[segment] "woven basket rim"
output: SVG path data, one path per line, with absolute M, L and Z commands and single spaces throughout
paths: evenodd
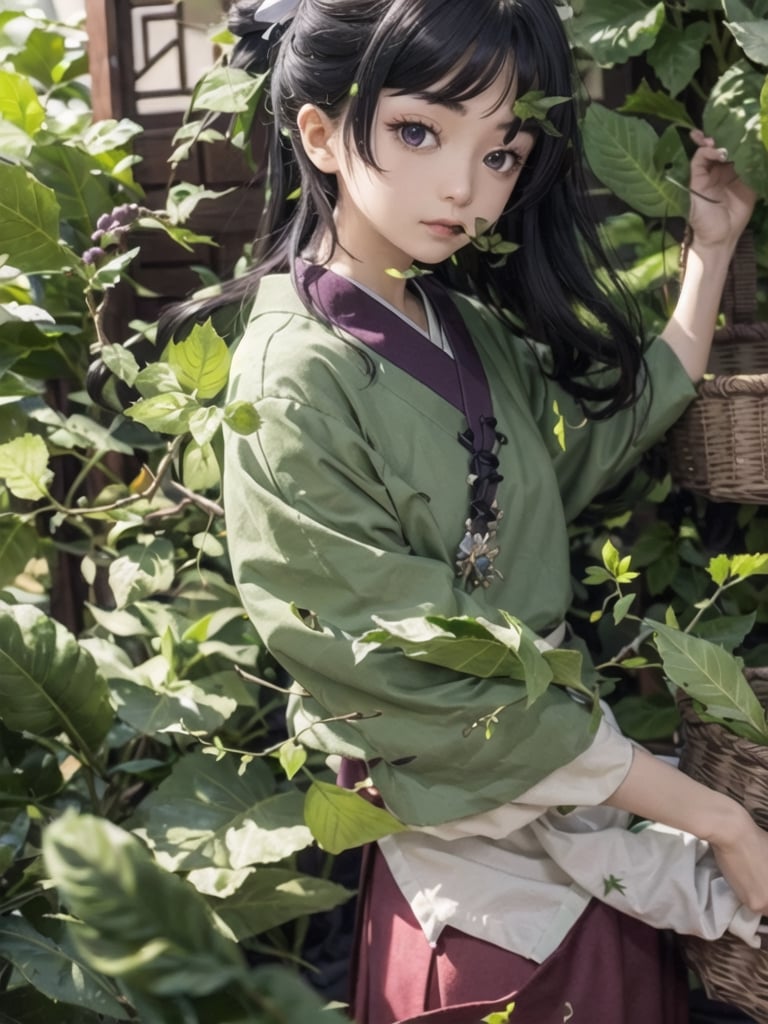
M 700 380 L 697 385 L 697 397 L 730 399 L 744 395 L 749 396 L 753 395 L 760 396 L 768 394 L 768 373 L 728 374 L 707 375 Z
M 693 700 L 686 695 L 676 697 L 676 701 L 679 712 L 687 727 L 697 730 L 697 734 L 702 735 L 698 730 L 705 730 L 714 756 L 731 756 L 735 753 L 749 758 L 750 762 L 759 764 L 763 768 L 768 768 L 768 744 L 762 744 L 731 731 L 725 723 L 703 720 L 696 713 L 693 707 Z

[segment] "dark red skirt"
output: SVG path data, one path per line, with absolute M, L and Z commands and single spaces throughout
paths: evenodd
M 541 965 L 449 927 L 443 932 L 435 948 L 431 948 L 376 846 L 366 850 L 361 896 L 356 963 L 352 966 L 351 1012 L 357 1024 L 478 1024 L 491 1013 L 504 1011 L 510 1003 L 516 1004 L 509 1024 L 688 1024 L 688 992 L 685 972 L 668 936 L 597 901 L 593 901 L 556 951 Z

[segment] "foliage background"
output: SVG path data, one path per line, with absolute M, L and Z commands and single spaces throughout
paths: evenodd
M 202 186 L 177 181 L 162 209 L 147 207 L 134 175 L 132 144 L 142 128 L 128 120 L 92 122 L 83 30 L 26 12 L 16 3 L 0 12 L 0 790 L 0 1021 L 267 1022 L 318 1018 L 323 1001 L 301 982 L 310 915 L 344 905 L 352 894 L 332 880 L 332 856 L 397 826 L 356 794 L 337 791 L 326 768 L 282 734 L 282 680 L 241 609 L 228 568 L 216 453 L 223 428 L 249 433 L 259 427 L 250 409 L 223 404 L 232 323 L 205 324 L 168 351 L 155 344 L 153 325 L 137 324 L 125 344 L 108 337 L 108 303 L 115 287 L 134 287 L 130 271 L 140 248 L 161 237 L 181 247 L 212 244 L 187 226 L 198 202 L 217 198 Z M 633 62 L 648 72 L 619 113 L 594 104 L 585 115 L 585 141 L 592 166 L 606 190 L 632 208 L 605 218 L 605 236 L 631 268 L 626 277 L 654 330 L 672 303 L 684 203 L 685 129 L 701 120 L 733 154 L 738 170 L 766 195 L 768 132 L 766 0 L 690 0 L 685 4 L 587 0 L 569 25 L 582 65 Z M 768 550 L 766 518 L 757 507 L 717 508 L 671 487 L 662 467 L 650 465 L 631 484 L 654 482 L 649 505 L 626 493 L 607 501 L 573 531 L 574 566 L 596 561 L 607 535 L 644 570 L 642 600 L 672 606 L 683 623 L 711 586 L 711 553 Z M 174 157 L 224 136 L 245 150 L 264 83 L 219 64 L 200 79 Z M 619 681 L 625 724 L 643 739 L 669 739 L 675 707 L 663 686 L 650 697 L 626 666 Z M 615 651 L 626 638 L 615 616 L 594 617 L 599 600 L 577 581 L 575 612 L 596 650 Z M 751 579 L 736 591 L 720 592 L 708 615 L 765 624 L 765 590 Z M 109 413 L 88 396 L 89 364 L 100 358 L 99 378 L 115 407 Z M 767 270 L 765 206 L 754 218 L 762 269 Z M 73 616 L 73 581 L 88 597 Z

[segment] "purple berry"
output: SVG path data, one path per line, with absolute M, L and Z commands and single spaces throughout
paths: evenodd
M 105 254 L 104 250 L 97 246 L 96 247 L 92 247 L 84 251 L 81 258 L 83 263 L 91 265 L 95 263 L 102 258 Z
M 129 204 L 123 204 L 114 208 L 111 213 L 112 221 L 112 228 L 119 226 L 128 226 L 138 215 L 138 205 L 134 203 Z

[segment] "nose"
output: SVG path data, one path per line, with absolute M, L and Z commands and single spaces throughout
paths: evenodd
M 473 195 L 473 177 L 471 169 L 467 166 L 463 167 L 453 166 L 445 177 L 441 190 L 442 198 L 457 207 L 466 207 L 470 202 Z

